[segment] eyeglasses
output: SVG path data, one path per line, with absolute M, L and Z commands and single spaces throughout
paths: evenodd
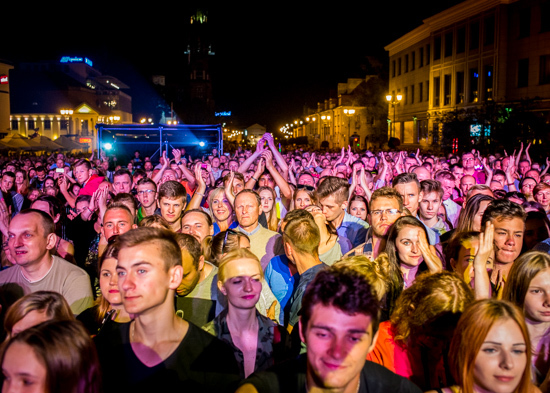
M 156 193 L 156 191 L 154 190 L 141 190 L 143 191 L 138 191 L 137 194 L 141 196 L 145 195 L 146 194 Z
M 385 213 L 388 215 L 395 215 L 401 213 L 401 211 L 397 209 L 386 209 L 384 210 L 375 210 L 371 212 L 371 215 L 375 217 L 377 217 L 381 216 Z
M 299 190 L 304 189 L 311 192 L 315 191 L 315 187 L 308 185 L 302 184 L 298 184 L 296 188 Z

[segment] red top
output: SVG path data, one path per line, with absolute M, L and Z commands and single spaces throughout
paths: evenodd
M 99 184 L 103 182 L 105 178 L 96 174 L 92 174 L 92 175 L 85 184 L 80 190 L 79 195 L 89 195 L 91 196 L 98 189 L 99 185 Z

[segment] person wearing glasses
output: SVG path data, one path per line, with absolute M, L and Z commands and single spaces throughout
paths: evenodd
M 152 179 L 148 178 L 143 178 L 138 181 L 136 186 L 137 194 L 137 198 L 140 203 L 140 206 L 137 212 L 137 217 L 138 225 L 142 219 L 148 216 L 154 215 L 157 208 L 157 198 L 156 200 L 157 192 L 157 188 L 156 184 Z
M 366 237 L 366 242 L 356 247 L 346 254 L 345 256 L 364 255 L 373 261 L 385 249 L 387 234 L 393 223 L 401 216 L 404 209 L 403 203 L 403 199 L 400 194 L 396 189 L 389 187 L 382 187 L 373 192 L 369 205 L 369 213 L 367 216 L 367 220 L 370 225 Z

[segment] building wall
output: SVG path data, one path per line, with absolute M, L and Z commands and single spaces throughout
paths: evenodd
M 404 144 L 439 145 L 442 135 L 438 120 L 446 111 L 478 107 L 488 102 L 507 103 L 529 97 L 542 99 L 544 111 L 550 109 L 550 6 L 544 0 L 521 0 L 517 1 L 495 0 L 469 0 L 425 20 L 423 25 L 407 34 L 386 47 L 390 57 L 390 92 L 399 92 L 404 95 L 404 100 L 396 108 L 396 128 Z M 421 47 L 425 53 L 429 50 L 429 64 L 411 71 L 405 59 L 410 61 L 413 53 L 418 64 Z M 419 95 L 419 83 L 427 82 L 429 99 L 420 101 L 416 98 L 411 104 L 411 86 L 415 86 L 414 94 Z M 411 127 L 411 120 L 414 136 L 411 143 L 410 132 L 402 133 Z M 390 105 L 388 116 L 393 119 L 393 110 Z M 421 92 L 426 95 L 426 84 Z M 427 125 L 427 139 L 424 129 Z

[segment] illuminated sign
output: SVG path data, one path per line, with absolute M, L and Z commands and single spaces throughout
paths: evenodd
M 60 63 L 80 63 L 84 62 L 85 63 L 91 67 L 93 66 L 93 64 L 91 60 L 87 58 L 77 57 L 73 57 L 65 56 L 61 58 Z
M 88 138 L 83 137 L 79 138 L 79 140 L 80 143 L 84 143 L 91 144 L 92 142 L 92 138 Z
M 8 84 L 8 76 L 6 75 L 0 75 L 0 84 Z
M 217 117 L 226 116 L 231 116 L 231 111 L 224 111 L 222 112 L 215 112 L 215 116 Z

